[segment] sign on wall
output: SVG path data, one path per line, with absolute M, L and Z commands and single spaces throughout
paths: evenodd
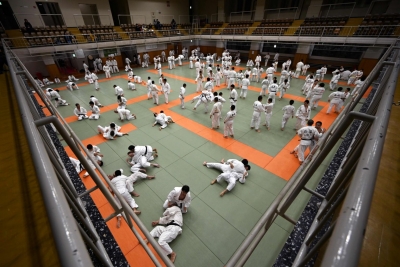
M 146 44 L 146 50 L 152 50 L 157 49 L 157 44 Z

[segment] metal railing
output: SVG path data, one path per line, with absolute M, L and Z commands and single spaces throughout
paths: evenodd
M 355 7 L 356 3 L 357 2 L 351 2 L 347 3 L 328 4 L 318 5 L 312 5 L 308 7 L 310 8 L 314 7 L 318 7 L 320 8 L 318 17 L 328 17 L 331 10 L 338 9 L 340 9 L 340 14 L 335 14 L 332 16 L 344 16 L 351 17 Z M 351 9 L 350 13 L 348 15 L 343 12 L 347 12 L 350 8 L 350 7 L 347 6 L 351 6 Z
M 61 25 L 65 25 L 65 18 L 64 20 L 63 14 L 41 14 L 21 13 L 13 13 L 13 15 L 19 27 L 24 27 L 24 19 L 26 19 L 31 23 L 34 28 L 39 26 L 46 27 L 44 26 Z M 47 17 L 51 18 L 55 18 L 57 20 L 61 21 L 61 23 L 51 23 L 46 19 L 46 23 L 44 19 L 44 18 L 48 18 Z M 38 24 L 39 21 L 41 25 L 36 25 Z
M 152 261 L 158 267 L 162 265 L 138 232 L 142 232 L 158 255 L 162 260 L 164 265 L 170 267 L 174 266 L 158 244 L 152 237 L 147 229 L 128 204 L 111 183 L 107 175 L 91 156 L 90 162 L 85 155 L 90 155 L 86 148 L 38 85 L 23 64 L 10 48 L 3 42 L 6 51 L 6 55 L 14 85 L 16 89 L 17 98 L 21 112 L 26 133 L 31 149 L 33 159 L 38 176 L 53 232 L 60 258 L 64 266 L 92 266 L 92 264 L 83 241 L 89 246 L 100 260 L 104 266 L 112 266 L 107 254 L 85 211 L 85 207 L 79 199 L 99 189 L 114 211 L 104 219 L 105 223 L 121 213 L 129 227 Z M 93 180 L 96 185 L 79 195 L 71 184 L 70 179 L 65 173 L 65 167 L 54 157 L 57 153 L 53 144 L 47 140 L 47 133 L 41 126 L 50 124 L 54 126 Z M 21 88 L 22 80 L 21 75 L 32 84 L 38 96 L 51 114 L 52 115 L 42 118 L 31 114 L 38 113 L 29 97 L 29 91 Z M 79 217 L 90 234 L 90 236 L 78 225 L 74 222 L 70 209 Z M 98 170 L 100 175 L 92 168 L 91 164 Z M 114 196 L 110 193 L 109 188 L 113 191 Z M 58 182 L 55 177 L 59 178 Z
M 230 13 L 229 22 L 233 22 L 238 21 L 238 22 L 243 21 L 252 21 L 254 20 L 254 16 L 256 11 L 254 10 L 250 11 L 248 11 L 232 12 Z
M 157 30 L 125 32 L 74 34 L 64 35 L 51 35 L 22 37 L 8 38 L 4 38 L 10 46 L 17 48 L 28 47 L 53 46 L 75 44 L 110 42 L 124 41 L 129 40 L 153 38 L 187 36 L 191 35 L 214 36 L 218 31 L 218 35 L 224 35 L 228 36 L 239 35 L 263 37 L 272 36 L 320 37 L 363 37 L 386 38 L 397 38 L 400 34 L 400 27 L 397 25 L 384 25 L 378 26 L 342 26 L 306 27 L 261 27 L 231 28 L 199 28 L 195 30 L 191 29 Z
M 300 250 L 293 266 L 304 266 L 315 254 L 324 242 L 333 234 L 321 266 L 356 266 L 363 241 L 363 232 L 366 225 L 377 172 L 383 147 L 384 139 L 388 123 L 395 88 L 399 72 L 400 59 L 398 50 L 400 46 L 391 46 L 372 71 L 362 86 L 360 94 L 348 104 L 318 143 L 318 149 L 311 152 L 303 164 L 296 172 L 285 186 L 236 251 L 225 266 L 230 267 L 244 265 L 277 217 L 280 216 L 295 225 L 297 221 L 286 214 L 289 207 L 303 190 L 322 200 L 321 201 L 320 209 Z M 364 121 L 359 129 L 351 147 L 348 151 L 341 166 L 341 170 L 337 173 L 333 184 L 325 196 L 305 186 L 335 145 L 341 140 L 342 136 L 355 119 Z M 366 113 L 353 111 L 384 65 L 389 66 Z M 342 210 L 338 219 L 315 245 L 311 245 L 316 242 L 315 237 L 320 231 L 344 198 L 346 198 Z M 392 51 L 394 55 L 394 61 L 386 62 Z M 354 172 L 353 179 L 350 186 L 346 186 Z M 349 209 L 355 207 L 354 211 Z
M 264 11 L 264 15 L 263 19 L 280 19 L 281 17 L 281 13 L 285 15 L 282 16 L 282 18 L 288 19 L 287 18 L 296 20 L 300 14 L 298 14 L 298 7 L 288 7 L 290 8 L 285 8 L 269 9 L 265 9 Z M 277 13 L 277 17 L 273 16 Z M 288 15 L 289 13 L 290 15 L 290 16 Z
M 146 16 L 144 15 L 120 15 L 119 13 L 118 17 L 119 25 L 124 24 L 146 24 Z M 121 23 L 121 18 L 125 18 L 125 17 L 129 18 L 129 21 L 131 22 L 125 22 Z M 135 19 L 135 17 L 140 17 L 137 19 Z

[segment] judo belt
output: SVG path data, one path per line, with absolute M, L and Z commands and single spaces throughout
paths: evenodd
M 145 152 L 144 154 L 146 157 L 147 153 L 147 146 L 145 146 Z
M 303 139 L 303 138 L 300 140 L 308 140 L 308 141 L 313 139 Z
M 174 222 L 174 220 L 173 220 L 167 224 L 165 225 L 168 226 L 172 225 L 180 227 L 182 226 Z

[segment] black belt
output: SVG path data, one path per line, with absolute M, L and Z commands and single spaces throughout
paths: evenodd
M 146 157 L 147 153 L 147 146 L 145 146 L 145 152 L 144 154 Z
M 309 140 L 309 141 L 313 139 L 300 139 L 303 140 Z
M 176 226 L 181 227 L 181 225 L 175 223 L 173 219 L 172 221 L 165 225 L 168 226 L 172 225 Z

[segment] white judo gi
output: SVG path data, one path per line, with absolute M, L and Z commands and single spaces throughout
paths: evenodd
M 173 251 L 169 245 L 169 243 L 173 241 L 178 235 L 182 233 L 182 228 L 183 222 L 182 213 L 179 207 L 173 206 L 168 208 L 164 211 L 163 216 L 159 219 L 158 224 L 163 224 L 166 226 L 156 226 L 150 233 L 154 238 L 158 237 L 158 243 L 163 250 L 164 250 L 166 255 L 170 255 Z
M 185 213 L 183 208 L 186 207 L 186 213 L 191 203 L 191 199 L 190 192 L 188 192 L 183 200 L 179 200 L 179 197 L 181 193 L 182 189 L 182 187 L 175 187 L 168 195 L 166 200 L 163 205 L 163 206 L 166 210 L 168 208 L 168 204 L 169 202 L 174 203 L 176 203 L 183 213 Z

